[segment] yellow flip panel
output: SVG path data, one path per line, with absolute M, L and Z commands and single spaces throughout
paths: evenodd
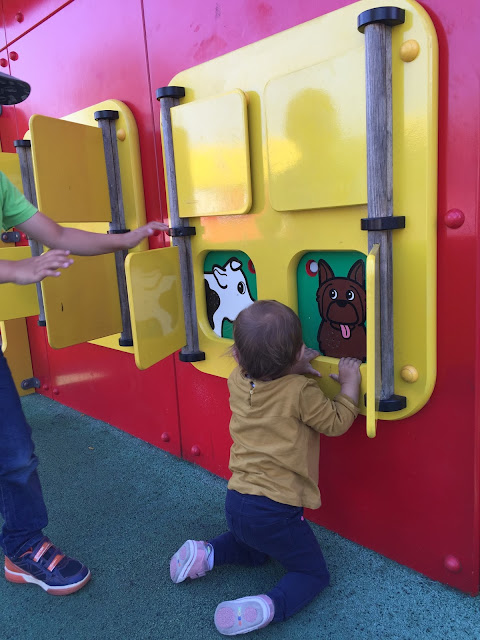
M 134 229 L 146 223 L 145 204 L 138 132 L 135 119 L 129 108 L 120 100 L 107 100 L 63 117 L 59 122 L 87 126 L 94 131 L 93 136 L 88 134 L 88 140 L 93 140 L 98 152 L 98 140 L 101 140 L 101 131 L 94 117 L 95 111 L 110 110 L 118 111 L 119 117 L 115 122 L 125 218 L 127 228 Z M 110 292 L 112 287 L 116 287 L 116 275 L 112 276 L 112 271 L 104 269 L 102 261 L 92 262 L 87 258 L 85 262 L 85 270 L 84 276 L 78 276 L 78 281 L 81 285 L 75 303 L 79 305 L 78 314 L 82 314 L 83 291 L 87 287 L 95 286 L 98 290 L 98 298 L 102 298 L 101 290 Z M 107 190 L 106 194 L 108 213 L 99 218 L 95 216 L 82 217 L 81 219 L 66 218 L 63 212 L 61 216 L 68 226 L 98 233 L 106 233 L 108 229 L 106 222 L 89 222 L 94 219 L 110 220 L 110 210 Z M 133 353 L 133 347 L 120 347 L 118 343 L 120 332 L 101 338 L 98 336 L 105 335 L 105 327 L 99 323 L 100 334 L 90 336 L 89 340 L 101 346 Z M 65 324 L 60 330 L 59 341 L 74 344 L 83 342 L 85 333 L 81 326 L 73 325 L 69 329 Z M 148 249 L 148 240 L 144 240 L 130 252 L 144 251 Z M 24 139 L 31 139 L 33 133 L 29 129 Z M 81 175 L 83 164 L 74 163 Z M 102 161 L 106 179 L 106 174 L 102 144 Z M 88 156 L 91 150 L 84 150 L 84 156 Z M 88 174 L 82 174 L 80 180 L 85 180 Z M 110 320 L 106 324 L 110 326 L 116 324 Z M 79 265 L 77 260 L 76 269 L 84 269 Z M 61 130 L 54 126 L 55 133 Z M 55 333 L 55 327 L 48 328 Z M 64 334 L 71 332 L 69 338 Z M 105 191 L 102 196 L 105 201 Z
M 21 176 L 19 157 L 16 153 L 0 153 L 0 171 L 4 173 L 9 179 L 17 188 L 23 194 L 23 188 Z
M 0 322 L 1 344 L 2 351 L 7 359 L 19 395 L 23 396 L 35 393 L 35 389 L 22 390 L 21 383 L 24 380 L 33 377 L 33 373 L 28 336 L 25 319 L 19 318 L 14 320 L 9 320 L 5 322 Z
M 352 108 L 356 103 L 365 104 L 365 78 L 364 49 L 360 47 L 339 56 L 268 82 L 264 94 L 267 131 L 267 140 L 270 199 L 274 210 L 283 211 L 322 208 L 363 204 L 367 201 L 366 148 L 366 118 L 363 108 Z
M 377 412 L 380 395 L 380 370 L 381 365 L 380 356 L 380 312 L 378 295 L 379 287 L 379 245 L 375 244 L 367 257 L 366 266 L 367 294 L 366 306 L 367 320 L 367 391 L 366 424 L 367 436 L 371 438 L 376 437 Z
M 355 251 L 368 254 L 368 234 L 361 230 L 361 218 L 367 217 L 365 190 L 365 161 L 359 158 L 365 143 L 365 89 L 361 83 L 365 37 L 357 29 L 358 14 L 379 4 L 375 1 L 363 0 L 183 72 L 173 78 L 171 84 L 187 88 L 182 107 L 238 89 L 247 94 L 252 188 L 252 205 L 248 214 L 224 217 L 222 210 L 191 220 L 197 232 L 191 240 L 199 330 L 199 345 L 207 359 L 193 365 L 204 372 L 226 378 L 234 366 L 233 359 L 223 357 L 231 341 L 216 336 L 208 322 L 203 271 L 206 254 L 211 251 L 246 252 L 255 267 L 258 298 L 274 298 L 298 311 L 297 268 L 302 256 L 311 251 Z M 436 379 L 436 233 L 438 50 L 435 29 L 426 11 L 414 0 L 399 0 L 395 5 L 406 10 L 406 22 L 392 29 L 394 215 L 406 215 L 406 228 L 393 232 L 394 279 L 395 393 L 407 397 L 407 407 L 403 411 L 377 414 L 379 419 L 395 420 L 415 413 L 429 400 Z M 328 375 L 338 364 L 333 358 L 319 357 L 314 363 L 324 376 L 318 383 L 330 396 L 338 390 L 338 385 L 329 386 Z M 419 55 L 413 61 L 402 61 L 401 46 L 410 39 L 419 44 Z M 415 366 L 419 380 L 410 384 L 399 375 L 405 365 Z M 306 193 L 292 189 L 297 177 Z M 361 394 L 365 394 L 367 374 L 363 376 Z M 369 363 L 362 366 L 362 372 L 368 371 Z
M 247 213 L 251 208 L 250 162 L 247 117 L 247 102 L 245 94 L 239 90 L 233 90 L 225 94 L 175 107 L 171 110 L 172 128 L 176 170 L 179 210 L 180 217 L 190 217 Z
M 178 246 L 137 253 L 131 253 L 126 260 L 126 273 L 134 346 L 135 361 L 138 369 L 146 369 L 184 346 L 186 342 L 178 250 Z
M 118 151 L 126 227 L 131 230 L 146 224 L 146 218 L 143 182 L 138 131 L 135 119 L 130 109 L 122 102 L 118 100 L 107 100 L 63 117 L 62 120 L 98 127 L 94 117 L 95 111 L 110 110 L 118 111 L 119 117 L 115 122 L 117 134 L 117 147 Z M 115 334 L 103 338 L 92 340 L 93 344 L 126 352 L 133 353 L 133 347 L 122 347 L 117 343 L 121 334 Z M 146 239 L 130 250 L 130 254 L 148 250 L 148 240 Z M 98 230 L 91 226 L 87 227 L 83 225 L 78 227 L 90 230 Z M 101 231 L 106 233 L 106 226 Z
M 0 284 L 0 320 L 2 321 L 31 316 L 38 315 L 39 311 L 36 289 L 35 284 L 25 285 L 19 285 L 10 283 Z M 31 258 L 31 251 L 29 246 L 16 247 L 3 246 L 0 250 L 0 260 L 16 261 Z
M 40 115 L 33 115 L 29 122 L 32 145 L 32 155 L 38 206 L 41 211 L 57 222 L 90 222 L 111 221 L 111 216 L 102 133 L 98 127 L 87 126 Z
M 89 257 L 72 256 L 75 262 L 57 278 L 47 278 L 42 281 L 42 289 L 47 327 L 48 341 L 53 348 L 61 348 L 120 332 L 122 327 L 114 257 L 112 254 Z

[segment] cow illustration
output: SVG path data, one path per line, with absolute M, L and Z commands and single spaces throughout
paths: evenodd
M 218 336 L 222 337 L 222 326 L 225 319 L 233 322 L 239 313 L 253 302 L 245 275 L 241 269 L 242 263 L 234 256 L 222 266 L 214 265 L 211 273 L 204 273 L 208 319 L 211 327 Z
M 357 260 L 349 270 L 347 277 L 335 277 L 334 273 L 329 264 L 321 258 L 318 262 L 319 286 L 316 296 L 321 320 L 317 336 L 320 351 L 325 355 L 337 358 L 351 356 L 364 362 L 366 358 L 366 330 L 365 326 L 366 314 L 365 268 L 363 260 Z

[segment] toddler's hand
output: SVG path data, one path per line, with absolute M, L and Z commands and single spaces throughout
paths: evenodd
M 321 375 L 309 362 L 320 355 L 319 351 L 306 347 L 305 346 L 302 357 L 291 367 L 290 373 L 294 374 L 303 375 L 313 375 L 321 378 Z
M 348 357 L 340 359 L 338 367 L 340 373 L 336 374 L 330 374 L 330 377 L 338 382 L 341 386 L 341 392 L 349 397 L 357 404 L 358 402 L 359 388 L 361 380 L 360 368 L 361 362 L 359 359 Z

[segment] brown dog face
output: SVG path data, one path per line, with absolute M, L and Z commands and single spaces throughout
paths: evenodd
M 350 355 L 365 360 L 365 329 L 364 325 L 366 317 L 365 267 L 362 260 L 356 261 L 349 270 L 347 277 L 336 277 L 328 263 L 322 259 L 318 261 L 319 273 L 319 286 L 316 296 L 320 315 L 322 319 L 318 334 L 319 348 L 325 354 L 334 357 L 342 357 L 342 355 Z M 360 332 L 354 330 L 360 328 Z

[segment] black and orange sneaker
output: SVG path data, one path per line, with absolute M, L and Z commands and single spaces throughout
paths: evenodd
M 51 595 L 68 595 L 80 589 L 90 580 L 91 574 L 87 567 L 78 561 L 63 554 L 47 537 L 43 537 L 35 546 L 18 557 L 13 558 L 5 557 L 5 577 L 8 581 L 16 583 L 31 583 L 39 586 Z

